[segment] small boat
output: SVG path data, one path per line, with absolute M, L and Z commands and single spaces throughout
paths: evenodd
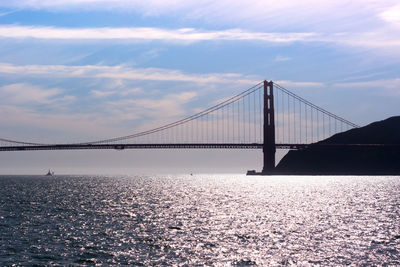
M 54 174 L 54 170 L 53 172 L 49 169 L 47 174 L 45 175 L 48 176 L 53 176 Z

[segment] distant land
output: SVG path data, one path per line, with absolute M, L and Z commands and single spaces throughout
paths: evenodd
M 300 150 L 291 150 L 279 163 L 276 167 L 276 173 L 280 174 L 327 175 L 325 174 L 346 175 L 400 175 L 400 116 L 395 116 L 382 121 L 375 122 L 363 127 L 352 129 L 348 131 L 334 135 L 317 143 L 327 145 L 322 147 L 318 147 L 311 145 L 307 148 Z M 337 144 L 357 144 L 353 146 L 341 146 Z

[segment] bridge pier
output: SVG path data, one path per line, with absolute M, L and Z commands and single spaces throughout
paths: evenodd
M 263 146 L 263 168 L 261 174 L 265 175 L 272 174 L 275 168 L 275 155 L 276 151 L 275 140 L 274 102 L 273 86 L 273 82 L 271 80 L 270 82 L 264 81 L 264 101 L 263 114 L 264 112 L 263 137 L 264 141 Z

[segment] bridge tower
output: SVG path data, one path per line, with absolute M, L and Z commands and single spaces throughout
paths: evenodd
M 264 80 L 264 104 L 263 111 L 264 115 L 263 134 L 263 167 L 262 174 L 268 174 L 272 173 L 275 168 L 275 154 L 276 150 L 275 143 L 275 132 L 274 109 L 274 104 L 273 83 L 272 81 L 268 82 Z

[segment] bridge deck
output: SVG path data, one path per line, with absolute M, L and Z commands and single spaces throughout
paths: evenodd
M 218 144 L 214 143 L 198 144 L 200 143 L 188 143 L 186 144 L 65 144 L 43 145 L 10 146 L 6 146 L 0 147 L 0 151 L 25 151 L 48 150 L 77 150 L 100 149 L 113 149 L 117 150 L 130 149 L 262 149 L 263 144 L 259 143 L 244 143 L 240 144 L 230 143 L 222 143 Z M 303 149 L 311 146 L 316 147 L 372 147 L 400 147 L 400 145 L 368 144 L 317 144 L 276 144 L 276 149 Z

